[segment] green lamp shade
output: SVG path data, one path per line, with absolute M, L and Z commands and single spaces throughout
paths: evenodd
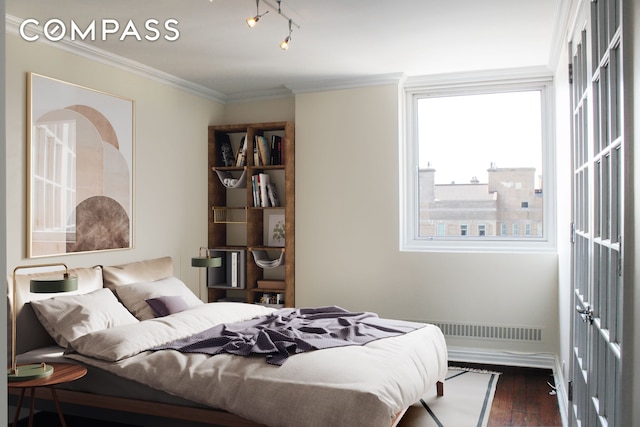
M 53 293 L 74 291 L 77 290 L 78 285 L 78 281 L 77 277 L 70 277 L 68 276 L 61 279 L 32 279 L 30 282 L 30 292 L 35 293 Z
M 204 267 L 208 268 L 215 267 L 222 267 L 222 259 L 219 257 L 193 257 L 192 260 L 192 267 Z

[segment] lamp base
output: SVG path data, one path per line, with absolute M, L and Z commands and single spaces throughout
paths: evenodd
M 53 366 L 42 363 L 40 364 L 36 364 L 22 365 L 18 366 L 16 372 L 13 372 L 13 369 L 8 369 L 8 382 L 14 382 L 25 381 L 47 377 L 53 374 L 54 370 Z

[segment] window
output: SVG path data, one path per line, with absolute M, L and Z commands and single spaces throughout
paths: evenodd
M 405 131 L 401 146 L 401 250 L 521 250 L 526 251 L 551 250 L 555 247 L 554 186 L 554 161 L 551 128 L 551 77 L 531 75 L 522 78 L 478 75 L 476 83 L 464 83 L 452 78 L 448 81 L 420 78 L 408 79 L 405 84 Z M 538 231 L 531 234 L 532 227 Z

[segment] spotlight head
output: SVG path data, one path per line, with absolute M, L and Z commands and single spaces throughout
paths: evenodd
M 251 28 L 255 27 L 261 16 L 257 15 L 256 16 L 247 18 L 246 21 L 247 25 Z
M 290 36 L 288 36 L 280 43 L 280 47 L 281 49 L 286 51 L 289 48 Z

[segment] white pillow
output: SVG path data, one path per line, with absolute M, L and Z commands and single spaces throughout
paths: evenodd
M 140 320 L 145 320 L 155 318 L 153 311 L 146 300 L 165 296 L 181 296 L 189 308 L 204 304 L 181 280 L 172 276 L 152 282 L 142 282 L 118 286 L 114 288 L 117 295 L 125 306 L 134 316 Z
M 43 326 L 54 339 L 59 346 L 66 347 L 72 341 L 88 333 L 105 329 L 116 326 L 137 323 L 138 321 L 117 299 L 111 290 L 104 288 L 85 294 L 58 296 L 42 300 L 32 301 L 31 304 L 38 318 Z

